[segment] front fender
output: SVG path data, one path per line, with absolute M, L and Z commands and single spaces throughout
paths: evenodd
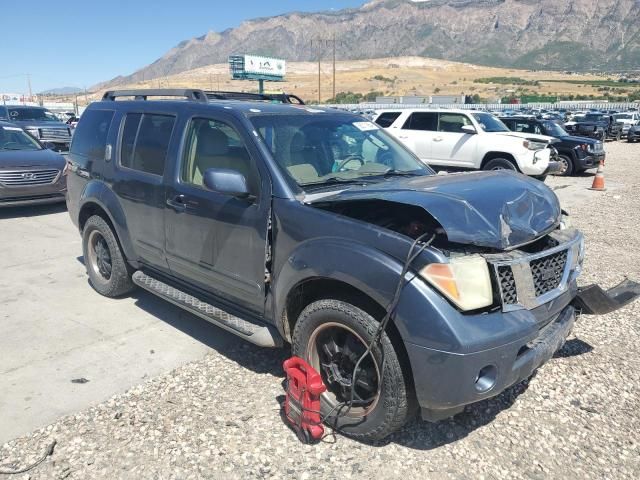
M 116 195 L 104 182 L 97 180 L 92 180 L 86 184 L 80 197 L 80 207 L 79 212 L 82 212 L 83 207 L 91 203 L 96 204 L 105 211 L 114 227 L 121 246 L 126 257 L 130 261 L 136 261 L 136 255 L 130 238 L 125 215 L 121 205 Z
M 283 335 L 287 335 L 283 324 L 288 294 L 299 284 L 310 280 L 323 279 L 335 280 L 349 284 L 384 308 L 388 306 L 392 299 L 402 270 L 402 264 L 396 259 L 363 243 L 348 242 L 339 238 L 324 238 L 308 241 L 297 247 L 283 264 L 275 279 L 274 286 L 277 325 Z M 430 295 L 407 295 L 410 291 L 416 293 L 412 282 L 405 286 L 404 298 L 420 304 L 412 307 L 411 312 L 421 311 L 421 315 L 417 317 L 406 314 L 406 306 L 400 308 L 404 314 L 398 314 L 394 320 L 404 342 L 415 341 L 410 337 L 417 331 L 432 331 L 434 336 L 438 337 L 438 345 L 452 344 L 451 333 L 447 325 L 443 325 L 440 302 L 445 302 L 434 292 Z M 414 275 L 409 273 L 406 279 L 410 280 Z

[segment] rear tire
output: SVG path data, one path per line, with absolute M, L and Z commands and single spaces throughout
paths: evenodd
M 304 359 L 320 373 L 328 390 L 321 398 L 322 417 L 329 415 L 325 422 L 347 436 L 366 441 L 383 439 L 403 426 L 413 413 L 414 397 L 411 381 L 402 367 L 400 359 L 389 337 L 383 332 L 380 344 L 373 347 L 372 354 L 365 357 L 360 367 L 355 397 L 363 400 L 360 406 L 354 405 L 346 416 L 337 416 L 339 412 L 347 413 L 346 407 L 335 408 L 350 398 L 350 387 L 345 387 L 345 380 L 350 386 L 355 361 L 360 358 L 371 341 L 378 327 L 378 322 L 369 314 L 350 304 L 335 300 L 319 300 L 306 307 L 299 317 L 294 329 L 293 340 L 293 354 Z
M 517 167 L 513 162 L 505 158 L 501 158 L 497 157 L 499 158 L 494 158 L 486 162 L 483 168 L 485 170 L 503 170 L 518 171 Z
M 110 226 L 102 217 L 94 215 L 86 221 L 83 231 L 83 252 L 85 265 L 92 287 L 99 293 L 107 297 L 116 297 L 121 296 L 133 290 L 135 286 L 131 279 L 132 272 L 123 255 L 117 240 Z

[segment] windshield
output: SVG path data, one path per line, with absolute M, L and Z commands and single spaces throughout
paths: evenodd
M 29 120 L 58 122 L 59 120 L 52 113 L 47 110 L 43 108 L 30 108 L 12 107 L 8 107 L 8 111 L 10 120 L 15 121 L 29 121 Z
M 41 150 L 42 148 L 37 141 L 27 134 L 20 128 L 7 126 L 0 126 L 0 151 L 19 150 Z
M 633 118 L 631 114 L 617 114 L 613 115 L 616 120 L 632 120 Z
M 543 122 L 543 126 L 547 135 L 554 137 L 563 137 L 569 135 L 563 127 L 557 123 L 552 121 Z
M 485 113 L 472 113 L 472 115 L 480 125 L 483 131 L 491 133 L 496 132 L 508 132 L 509 130 L 504 123 L 492 115 Z
M 388 176 L 401 175 L 427 175 L 435 173 L 423 164 L 376 124 L 348 114 L 275 114 L 269 115 L 263 114 L 250 116 L 251 121 L 282 170 L 288 174 L 297 184 L 305 189 L 339 183 L 357 183 L 363 181 L 381 181 Z

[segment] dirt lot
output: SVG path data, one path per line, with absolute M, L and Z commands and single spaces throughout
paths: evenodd
M 18 466 L 30 463 L 39 456 L 54 438 L 58 442 L 53 455 L 21 478 L 43 479 L 62 478 L 78 479 L 267 478 L 637 478 L 640 466 L 640 333 L 640 302 L 604 317 L 581 317 L 565 347 L 530 379 L 494 398 L 471 406 L 455 418 L 435 424 L 415 421 L 381 444 L 363 444 L 338 436 L 315 446 L 302 446 L 279 417 L 279 401 L 283 393 L 281 363 L 288 355 L 286 350 L 262 350 L 234 339 L 217 346 L 203 358 L 149 380 L 123 393 L 0 447 L 0 464 Z M 608 157 L 606 169 L 607 192 L 588 192 L 593 174 L 568 179 L 554 178 L 547 183 L 558 192 L 575 225 L 586 233 L 588 252 L 581 284 L 596 282 L 609 288 L 627 276 L 640 279 L 640 240 L 637 227 L 640 216 L 640 144 L 607 143 Z M 78 387 L 92 389 L 91 382 Z M 100 309 L 116 308 L 104 303 Z

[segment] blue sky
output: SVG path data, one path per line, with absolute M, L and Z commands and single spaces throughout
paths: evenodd
M 296 10 L 314 11 L 360 6 L 365 0 L 160 0 L 112 0 L 104 2 L 73 0 L 54 1 L 50 0 L 11 0 L 2 2 L 0 9 L 2 36 L 0 43 L 0 92 L 26 92 L 26 74 L 30 72 L 33 92 L 64 86 L 86 87 L 121 74 L 128 74 L 152 62 L 182 40 L 202 35 L 211 30 L 219 31 L 236 26 L 245 19 L 280 14 Z

